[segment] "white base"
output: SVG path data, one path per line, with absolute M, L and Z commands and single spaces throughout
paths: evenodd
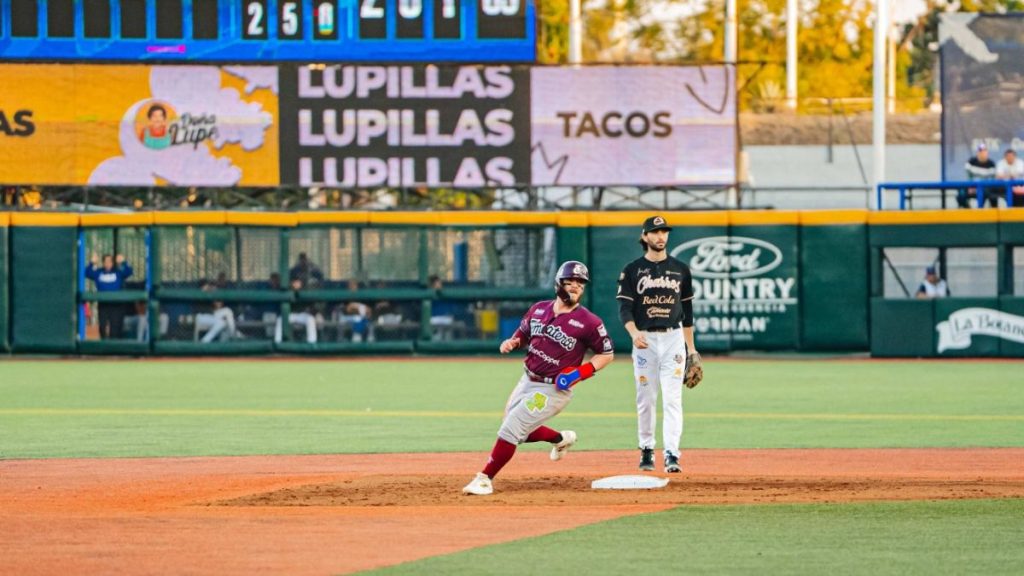
M 652 489 L 663 488 L 669 483 L 669 479 L 654 476 L 634 475 L 622 475 L 599 479 L 592 482 L 591 489 L 616 489 L 620 490 L 639 489 Z

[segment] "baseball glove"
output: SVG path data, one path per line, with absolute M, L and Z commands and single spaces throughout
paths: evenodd
M 703 368 L 701 358 L 699 354 L 695 352 L 688 355 L 686 371 L 683 383 L 686 387 L 691 389 L 697 386 L 703 379 Z

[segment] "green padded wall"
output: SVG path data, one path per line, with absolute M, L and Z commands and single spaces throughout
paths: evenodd
M 877 357 L 935 357 L 935 338 L 934 305 L 932 300 L 900 299 L 886 299 L 878 297 L 871 299 L 871 355 Z
M 801 350 L 863 350 L 869 347 L 869 288 L 867 230 L 864 224 L 845 225 L 805 226 L 801 228 L 800 272 L 801 284 Z
M 8 227 L 0 225 L 0 351 L 5 352 L 9 350 L 9 303 L 8 290 L 9 278 L 8 271 L 9 267 L 8 250 Z
M 11 238 L 10 295 L 12 334 L 11 345 L 15 352 L 73 353 L 75 349 L 76 259 L 77 229 L 72 227 L 14 227 L 10 229 Z
M 1005 313 L 1020 317 L 1024 317 L 1024 297 L 1018 296 L 1005 296 L 1000 298 L 1000 310 Z M 1005 357 L 1020 358 L 1024 358 L 1024 344 L 1009 338 L 1004 338 L 1000 340 L 1000 355 Z M 1020 321 L 1017 319 L 1012 327 L 1008 327 L 1014 335 L 1019 338 L 1020 334 L 1016 331 Z

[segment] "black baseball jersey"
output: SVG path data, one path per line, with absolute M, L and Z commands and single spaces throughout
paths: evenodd
M 694 296 L 691 272 L 687 265 L 671 256 L 660 262 L 652 262 L 645 257 L 641 257 L 626 265 L 619 277 L 617 298 L 621 301 L 632 301 L 632 317 L 638 329 L 645 331 L 656 329 L 670 329 L 679 327 L 683 316 L 683 302 L 692 300 Z

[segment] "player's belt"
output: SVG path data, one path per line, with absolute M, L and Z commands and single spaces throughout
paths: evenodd
M 645 330 L 647 332 L 652 332 L 659 333 L 670 332 L 679 328 L 677 327 L 653 327 Z
M 527 369 L 523 369 L 528 378 L 533 381 L 545 383 L 549 384 L 554 383 L 555 379 L 554 377 L 545 377 L 537 374 Z

